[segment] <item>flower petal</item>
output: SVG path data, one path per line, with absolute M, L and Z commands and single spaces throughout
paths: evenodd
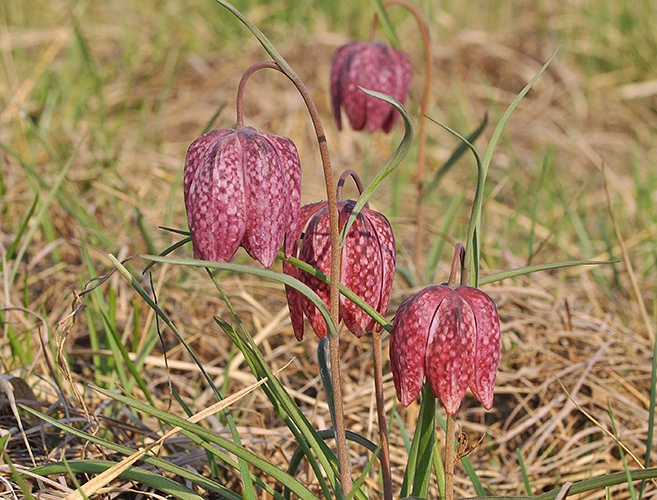
M 435 285 L 424 289 L 405 300 L 399 307 L 393 322 L 390 338 L 390 357 L 392 374 L 397 396 L 402 405 L 407 406 L 417 398 L 424 382 L 429 330 L 442 301 L 452 293 L 447 286 Z
M 302 341 L 304 334 L 304 320 L 302 303 L 304 296 L 299 291 L 287 285 L 285 287 L 290 317 L 296 339 Z M 302 206 L 300 212 L 299 222 L 295 229 L 295 233 L 291 237 L 296 243 L 291 250 L 291 256 L 297 257 L 298 251 L 298 245 L 303 230 L 311 217 L 323 208 L 327 206 L 327 202 L 319 202 Z M 301 275 L 301 271 L 298 267 L 283 261 L 283 272 L 299 280 Z
M 449 295 L 441 303 L 435 315 L 429 331 L 425 365 L 427 380 L 435 396 L 439 397 L 449 415 L 454 415 L 458 409 L 467 390 L 473 376 L 474 348 L 476 333 L 476 326 L 474 313 L 469 305 L 460 298 L 458 294 L 451 289 Z
M 350 228 L 343 245 L 341 264 L 341 279 L 342 283 L 375 309 L 379 308 L 382 292 L 382 257 L 374 227 L 361 210 Z M 341 295 L 340 300 L 340 316 L 346 327 L 359 339 L 367 331 L 371 331 L 374 326 L 374 320 L 352 301 Z M 342 204 L 339 218 L 344 222 L 348 221 L 356 201 L 350 200 Z
M 470 305 L 474 313 L 476 325 L 476 341 L 474 349 L 474 375 L 469 387 L 475 396 L 488 411 L 492 408 L 493 402 L 495 380 L 499 362 L 500 342 L 500 326 L 498 313 L 494 301 L 485 293 L 475 288 L 462 286 L 455 290 L 463 300 Z
M 264 267 L 270 267 L 275 259 L 283 242 L 287 223 L 285 210 L 287 197 L 282 161 L 276 148 L 268 141 L 267 137 L 251 127 L 246 127 L 238 133 L 243 151 L 243 162 L 247 217 L 247 225 L 242 244 L 246 251 L 254 258 L 261 262 Z
M 230 260 L 238 248 L 246 229 L 245 199 L 242 166 L 242 150 L 234 130 L 215 130 L 201 137 L 190 146 L 187 154 L 184 178 L 185 201 L 195 258 L 221 262 L 226 262 Z

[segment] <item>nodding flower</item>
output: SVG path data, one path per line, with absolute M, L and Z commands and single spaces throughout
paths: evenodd
M 210 131 L 192 143 L 187 152 L 184 174 L 184 196 L 195 259 L 228 262 L 240 245 L 266 268 L 272 265 L 284 240 L 286 256 L 290 254 L 300 211 L 301 167 L 296 147 L 290 139 L 262 132 L 250 127 L 239 127 L 235 129 L 218 129 Z
M 386 314 L 390 299 L 396 262 L 395 242 L 391 226 L 384 215 L 365 207 L 357 215 L 344 240 L 341 256 L 340 283 L 351 290 L 382 315 Z M 331 253 L 329 211 L 327 201 L 302 207 L 297 239 L 300 243 L 299 259 L 330 275 Z M 318 337 L 325 338 L 327 330 L 323 317 L 314 305 L 298 291 L 287 287 L 288 305 L 296 339 L 301 340 L 304 334 L 304 313 Z M 357 305 L 340 294 L 339 317 L 351 333 L 360 338 L 365 332 L 374 329 L 375 321 Z M 311 287 L 328 307 L 330 287 L 315 277 L 288 263 L 284 263 L 283 271 Z M 349 219 L 356 202 L 351 200 L 337 202 L 341 230 Z M 341 191 L 339 186 L 337 199 L 341 199 Z M 306 224 L 305 235 L 301 239 L 301 234 Z M 354 171 L 346 171 L 352 175 Z
M 492 408 L 495 382 L 499 359 L 500 343 L 500 325 L 496 305 L 488 295 L 478 289 L 466 286 L 453 287 L 442 285 L 435 285 L 426 288 L 405 300 L 398 309 L 392 327 L 390 339 L 390 357 L 394 383 L 398 398 L 405 407 L 416 399 L 426 378 L 433 394 L 441 400 L 448 414 L 454 415 L 460 406 L 468 387 L 487 410 Z
M 342 46 L 334 56 L 331 73 L 331 95 L 334 115 L 338 129 L 342 129 L 341 108 L 344 108 L 353 130 L 359 131 L 366 127 L 371 133 L 381 128 L 387 133 L 392 129 L 399 117 L 399 113 L 390 104 L 362 92 L 358 86 L 371 90 L 379 91 L 389 95 L 403 104 L 409 93 L 412 73 L 412 68 L 408 57 L 404 52 L 393 49 L 382 43 L 369 43 L 357 41 Z

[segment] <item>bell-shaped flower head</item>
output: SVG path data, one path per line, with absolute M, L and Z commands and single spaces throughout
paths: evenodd
M 331 74 L 331 95 L 334 114 L 338 130 L 342 129 L 341 108 L 344 108 L 352 128 L 358 131 L 367 127 L 371 133 L 382 127 L 387 134 L 399 118 L 399 113 L 389 104 L 361 91 L 358 86 L 387 94 L 403 104 L 409 93 L 412 73 L 412 68 L 408 57 L 404 52 L 393 49 L 382 43 L 369 43 L 357 41 L 342 46 L 334 56 Z
M 187 152 L 184 174 L 184 195 L 195 258 L 220 262 L 230 261 L 240 245 L 266 268 L 271 266 L 284 240 L 286 255 L 290 256 L 299 217 L 300 204 L 301 169 L 297 149 L 290 139 L 260 132 L 250 126 L 236 129 L 217 129 L 209 132 L 192 143 Z
M 407 299 L 401 304 L 394 319 L 390 339 L 390 354 L 393 379 L 398 398 L 405 407 L 417 398 L 426 377 L 434 395 L 440 399 L 449 415 L 454 415 L 460 406 L 468 387 L 487 410 L 492 408 L 495 379 L 499 361 L 500 339 L 500 324 L 496 306 L 490 297 L 476 288 L 461 286 L 454 289 L 444 285 L 434 285 L 424 289 Z
M 341 283 L 355 293 L 382 315 L 386 314 L 389 303 L 396 261 L 394 236 L 388 220 L 381 214 L 364 207 L 355 219 L 345 238 L 341 255 Z M 331 249 L 328 204 L 324 203 L 302 207 L 302 223 L 308 219 L 308 225 L 301 241 L 299 258 L 328 275 L 330 271 Z M 323 338 L 327 335 L 326 325 L 323 318 L 315 306 L 301 294 L 288 288 L 288 303 L 296 339 L 301 340 L 304 334 L 303 314 L 305 314 L 318 337 Z M 339 316 L 349 330 L 358 337 L 373 329 L 375 321 L 349 299 L 340 294 L 340 307 Z M 315 291 L 325 304 L 329 306 L 329 286 L 317 278 L 286 263 L 283 271 L 297 278 Z M 355 200 L 340 201 L 337 206 L 341 228 L 347 222 L 355 204 Z

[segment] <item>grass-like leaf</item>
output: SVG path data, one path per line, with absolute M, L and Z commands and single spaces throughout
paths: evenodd
M 355 219 L 381 183 L 397 168 L 408 152 L 412 143 L 414 134 L 413 127 L 409 114 L 401 104 L 393 98 L 383 93 L 358 87 L 362 91 L 371 96 L 382 100 L 396 108 L 402 116 L 404 125 L 404 135 L 400 143 L 392 155 L 379 170 L 371 181 L 364 189 L 353 208 L 349 218 L 342 230 L 340 238 L 342 243 Z
M 596 265 L 611 264 L 618 261 L 565 261 L 546 264 L 538 264 L 496 273 L 480 278 L 479 285 L 484 285 L 510 278 L 530 274 L 536 272 L 548 270 L 565 268 L 577 266 L 590 265 Z
M 235 264 L 178 258 L 170 258 L 151 255 L 142 255 L 141 257 L 152 261 L 170 264 L 223 270 L 246 274 L 249 274 L 273 280 L 293 287 L 305 296 L 317 307 L 326 323 L 330 334 L 337 335 L 327 307 L 314 291 L 304 284 L 292 277 L 285 274 L 266 269 Z
M 128 480 L 151 487 L 161 492 L 182 500 L 203 500 L 205 497 L 177 482 L 171 479 L 139 467 L 133 466 L 123 471 L 119 477 Z M 115 462 L 104 460 L 73 460 L 75 461 L 60 462 L 41 466 L 31 469 L 30 473 L 45 475 L 68 473 L 95 474 L 100 474 L 116 466 Z
M 219 435 L 212 431 L 206 429 L 200 425 L 148 405 L 134 398 L 118 394 L 97 387 L 94 389 L 107 397 L 113 399 L 159 419 L 169 425 L 180 428 L 196 435 L 210 443 L 218 446 L 244 460 L 253 466 L 269 475 L 292 491 L 301 498 L 307 500 L 315 500 L 316 498 L 306 487 L 288 474 L 252 452 Z

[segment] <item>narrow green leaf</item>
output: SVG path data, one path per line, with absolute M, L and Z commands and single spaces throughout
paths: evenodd
M 528 476 L 526 467 L 522 458 L 520 448 L 517 448 L 516 451 L 518 459 L 519 466 L 521 470 L 523 477 L 526 492 L 528 496 L 533 496 L 531 485 L 530 481 Z
M 436 400 L 425 381 L 421 394 L 420 411 L 416 428 L 408 458 L 407 465 L 401 490 L 400 497 L 407 497 L 411 494 L 415 496 L 426 497 L 428 489 L 431 472 L 433 453 L 433 442 L 435 434 L 435 421 L 434 417 Z
M 191 242 L 191 237 L 189 236 L 181 240 L 180 240 L 159 253 L 159 256 L 165 256 L 169 254 L 179 248 Z M 145 275 L 156 262 L 152 261 L 146 266 L 142 272 L 142 275 Z M 187 231 L 185 234 L 189 234 Z
M 337 487 L 337 476 L 338 472 L 337 459 L 332 452 L 319 437 L 304 415 L 282 385 L 271 371 L 265 360 L 247 329 L 241 327 L 244 338 L 242 338 L 232 326 L 219 318 L 215 317 L 215 321 L 221 326 L 232 341 L 242 352 L 251 370 L 259 381 L 266 376 L 267 382 L 262 387 L 271 403 L 304 451 L 326 497 L 330 497 L 330 492 L 318 463 L 318 459 L 338 497 L 342 498 L 341 492 Z M 313 454 L 310 447 L 316 452 L 317 460 Z M 238 316 L 235 321 L 241 324 Z
M 318 309 L 326 323 L 330 334 L 337 335 L 335 328 L 332 321 L 327 307 L 314 291 L 304 284 L 292 277 L 285 274 L 266 269 L 235 264 L 196 260 L 194 259 L 171 258 L 149 255 L 141 255 L 142 258 L 157 262 L 213 269 L 218 269 L 241 273 L 249 274 L 266 278 L 291 286 L 300 292 L 310 300 Z
M 486 113 L 483 120 L 475 130 L 465 138 L 466 142 L 462 141 L 454 151 L 450 157 L 436 174 L 431 182 L 424 191 L 421 201 L 424 203 L 426 200 L 432 193 L 452 167 L 461 157 L 471 145 L 481 134 L 487 125 L 488 121 L 488 113 Z M 448 132 L 453 133 L 453 131 L 432 118 L 427 116 L 428 119 L 449 131 Z M 456 136 L 460 139 L 462 137 Z
M 478 268 L 480 258 L 481 222 L 485 183 L 489 166 L 494 152 L 502 132 L 512 113 L 537 80 L 547 68 L 559 50 L 561 44 L 530 82 L 522 90 L 507 109 L 497 124 L 492 135 L 478 170 L 477 187 L 470 220 L 470 225 L 466 244 L 465 269 L 474 271 L 468 274 L 468 285 L 478 287 Z
M 413 126 L 409 114 L 399 102 L 391 97 L 383 93 L 358 87 L 362 91 L 369 95 L 385 101 L 397 109 L 402 116 L 405 128 L 403 137 L 400 143 L 392 155 L 380 169 L 363 191 L 356 203 L 347 222 L 344 226 L 341 233 L 341 243 L 344 241 L 345 237 L 358 214 L 373 194 L 378 187 L 385 179 L 401 162 L 408 152 L 413 140 Z
M 618 261 L 564 261 L 547 264 L 539 264 L 505 271 L 496 273 L 480 278 L 479 285 L 484 285 L 510 278 L 529 274 L 540 271 L 586 265 L 594 265 L 611 264 Z
M 617 446 L 622 463 L 625 470 L 627 481 L 628 487 L 630 494 L 631 500 L 637 500 L 635 488 L 632 479 L 630 471 L 628 467 L 627 462 L 624 451 L 619 439 L 615 422 L 613 410 L 611 404 L 611 402 L 608 398 L 607 402 L 608 410 L 613 433 Z
M 241 500 L 241 497 L 230 490 L 213 481 L 208 479 L 201 475 L 193 473 L 183 467 L 178 466 L 160 458 L 149 455 L 145 455 L 141 460 L 163 470 L 179 476 L 207 490 L 222 494 L 226 498 L 232 500 Z M 25 406 L 20 406 L 26 411 L 52 425 L 84 440 L 98 445 L 126 456 L 132 455 L 136 450 L 87 433 L 44 414 Z M 30 471 L 41 470 L 37 468 Z
M 32 241 L 34 234 L 40 225 L 43 219 L 47 217 L 47 213 L 53 200 L 58 192 L 65 178 L 85 139 L 83 137 L 78 143 L 74 151 L 62 169 L 59 175 L 51 186 L 47 196 L 44 200 L 35 217 L 32 225 L 27 231 L 14 260 L 14 264 L 9 275 L 8 283 L 11 284 L 13 283 L 24 255 Z
M 210 430 L 206 429 L 202 426 L 148 405 L 134 398 L 109 391 L 95 386 L 94 389 L 107 397 L 124 404 L 157 418 L 171 426 L 177 426 L 206 440 L 245 460 L 252 465 L 286 486 L 301 498 L 308 500 L 316 500 L 315 496 L 303 485 L 284 471 L 273 465 L 266 460 Z
M 339 289 L 341 294 L 352 301 L 371 317 L 389 333 L 391 330 L 391 323 L 386 320 L 383 316 L 354 292 L 341 283 Z M 295 266 L 320 280 L 326 284 L 330 284 L 330 276 L 315 268 L 300 259 L 293 257 L 286 259 L 281 251 L 277 257 Z
M 391 46 L 398 50 L 402 49 L 401 48 L 401 44 L 394 27 L 390 21 L 384 8 L 380 0 L 371 0 L 372 6 L 378 18 L 378 22 L 383 29 L 390 42 Z
M 120 474 L 121 478 L 145 485 L 182 500 L 203 500 L 205 497 L 175 481 L 139 467 L 130 467 Z M 99 474 L 116 465 L 116 462 L 101 460 L 76 460 L 56 463 L 37 467 L 30 470 L 31 473 L 42 475 L 46 475 L 67 473 Z
M 648 432 L 646 439 L 646 449 L 644 466 L 647 468 L 650 464 L 651 455 L 651 451 L 653 443 L 654 431 L 655 409 L 656 403 L 657 381 L 657 340 L 656 340 L 653 347 L 650 394 L 649 407 Z M 643 498 L 643 493 L 645 486 L 645 479 L 641 484 L 639 498 Z
M 439 491 L 440 497 L 442 499 L 444 499 L 446 494 L 446 482 L 445 471 L 440 449 L 439 442 L 436 434 L 434 440 L 433 457 L 432 455 L 434 473 Z
M 23 235 L 28 227 L 31 219 L 35 211 L 38 204 L 39 196 L 37 194 L 31 207 L 26 216 L 21 223 L 15 236 L 14 240 L 7 250 L 6 255 L 7 260 L 11 260 L 15 258 L 15 253 Z M 1 261 L 0 263 L 0 271 L 3 269 Z

